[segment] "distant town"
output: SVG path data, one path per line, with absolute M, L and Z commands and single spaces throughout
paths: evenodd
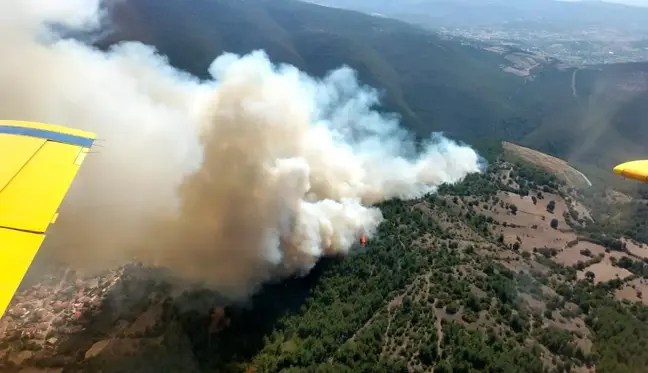
M 603 29 L 582 30 L 575 32 L 556 31 L 554 32 L 535 28 L 523 29 L 519 25 L 515 28 L 500 27 L 464 28 L 440 28 L 438 31 L 445 35 L 475 40 L 497 47 L 518 48 L 532 53 L 537 56 L 543 56 L 557 59 L 570 66 L 575 66 L 643 61 L 648 61 L 648 35 L 630 35 L 615 30 Z

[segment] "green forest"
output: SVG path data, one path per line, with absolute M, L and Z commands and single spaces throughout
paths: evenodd
M 444 185 L 439 191 L 420 200 L 407 202 L 392 200 L 379 205 L 386 219 L 365 249 L 348 257 L 322 262 L 304 290 L 288 284 L 257 296 L 255 308 L 240 314 L 231 313 L 232 321 L 241 325 L 216 335 L 210 344 L 196 347 L 205 371 L 224 372 L 417 372 L 573 372 L 595 366 L 598 373 L 643 372 L 648 360 L 644 346 L 648 343 L 648 308 L 640 304 L 618 302 L 612 295 L 623 284 L 620 280 L 594 284 L 591 277 L 578 279 L 576 266 L 564 266 L 551 261 L 551 250 L 539 250 L 532 254 L 519 251 L 520 245 L 506 243 L 491 230 L 498 222 L 475 211 L 479 203 L 496 204 L 498 192 L 511 187 L 497 176 L 503 169 L 512 168 L 520 194 L 562 193 L 565 184 L 550 173 L 524 162 L 510 163 L 499 160 L 501 151 L 495 144 L 483 147 L 494 161 L 487 172 L 470 176 L 457 185 Z M 261 315 L 274 315 L 273 322 L 264 324 L 260 336 L 257 323 L 246 329 L 241 324 Z M 300 292 L 302 303 L 277 312 L 277 303 Z M 531 270 L 511 270 L 506 266 L 512 263 L 530 264 Z M 544 310 L 530 306 L 537 302 L 546 304 Z M 636 266 L 638 262 L 627 259 L 626 267 Z M 635 277 L 648 277 L 648 272 L 638 273 Z M 472 237 L 466 240 L 466 226 Z M 579 325 L 575 330 L 563 325 Z

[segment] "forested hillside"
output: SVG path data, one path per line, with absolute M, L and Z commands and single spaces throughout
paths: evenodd
M 205 334 L 211 321 L 207 313 L 182 314 L 181 319 L 203 371 L 225 372 L 476 372 L 587 372 L 593 366 L 597 372 L 642 372 L 648 357 L 644 352 L 646 311 L 642 294 L 645 284 L 644 247 L 625 238 L 641 239 L 642 226 L 631 222 L 632 212 L 616 221 L 598 207 L 590 210 L 578 201 L 583 197 L 562 185 L 555 177 L 527 164 L 503 162 L 496 146 L 482 153 L 494 163 L 487 174 L 471 176 L 458 186 L 441 188 L 440 195 L 409 203 L 391 201 L 381 206 L 387 219 L 376 238 L 368 243 L 368 250 L 341 261 L 323 261 L 310 277 L 270 286 L 255 297 L 252 308 L 226 308 L 227 329 Z M 156 46 L 173 64 L 204 78 L 212 58 L 225 51 L 243 53 L 263 48 L 275 62 L 288 62 L 317 77 L 345 63 L 357 70 L 363 83 L 385 90 L 384 109 L 401 113 L 404 125 L 423 137 L 438 130 L 478 145 L 486 139 L 510 139 L 571 160 L 601 168 L 644 153 L 642 130 L 646 117 L 644 64 L 564 70 L 555 64 L 539 65 L 528 79 L 501 71 L 504 56 L 435 35 L 401 22 L 293 1 L 255 1 L 195 0 L 191 2 L 132 0 L 117 3 L 112 10 L 115 31 L 98 44 L 103 48 L 122 40 L 139 40 Z
M 327 72 L 346 64 L 357 70 L 363 83 L 385 91 L 384 109 L 401 114 L 406 125 L 425 137 L 432 130 L 445 130 L 456 136 L 477 138 L 493 134 L 505 119 L 514 116 L 510 93 L 519 83 L 519 78 L 500 70 L 497 66 L 505 61 L 499 55 L 441 39 L 433 34 L 401 22 L 372 17 L 351 11 L 337 10 L 294 1 L 265 1 L 193 0 L 188 2 L 141 0 L 119 2 L 113 12 L 116 32 L 100 43 L 106 45 L 118 40 L 139 40 L 155 46 L 176 66 L 206 78 L 208 66 L 216 56 L 225 51 L 243 54 L 256 49 L 264 49 L 274 62 L 290 63 L 314 76 L 322 76 Z
M 326 373 L 471 373 L 475 372 L 526 373 L 644 373 L 648 360 L 648 297 L 648 251 L 646 194 L 641 191 L 627 195 L 602 188 L 576 190 L 545 170 L 501 150 L 499 138 L 520 142 L 597 167 L 641 153 L 646 139 L 641 126 L 646 108 L 643 65 L 563 69 L 553 62 L 538 66 L 525 78 L 502 71 L 506 56 L 448 39 L 401 22 L 289 0 L 123 0 L 110 2 L 111 27 L 96 44 L 103 49 L 121 41 L 137 40 L 156 46 L 174 65 L 205 79 L 212 59 L 224 51 L 244 53 L 263 48 L 275 62 L 288 62 L 317 77 L 346 63 L 358 71 L 362 82 L 385 91 L 385 110 L 401 113 L 404 125 L 423 138 L 435 130 L 471 142 L 489 163 L 488 169 L 453 185 L 443 184 L 437 192 L 411 201 L 389 200 L 379 205 L 385 219 L 364 248 L 357 246 L 347 257 L 321 259 L 308 275 L 268 284 L 243 303 L 234 303 L 209 289 L 172 286 L 167 271 L 131 264 L 92 278 L 63 267 L 59 273 L 23 286 L 0 324 L 0 372 L 93 372 Z
M 111 8 L 112 28 L 97 44 L 104 48 L 122 40 L 138 40 L 153 45 L 176 66 L 206 79 L 210 62 L 222 52 L 247 53 L 256 49 L 264 49 L 273 61 L 293 64 L 309 74 L 318 76 L 343 65 L 349 65 L 358 71 L 362 82 L 384 91 L 383 109 L 399 113 L 405 126 L 425 138 L 432 131 L 444 131 L 447 135 L 472 142 L 486 138 L 512 140 L 572 160 L 607 167 L 623 159 L 644 154 L 643 127 L 647 116 L 645 101 L 645 67 L 640 64 L 629 64 L 616 69 L 608 67 L 583 70 L 559 69 L 552 61 L 533 68 L 531 77 L 524 78 L 501 70 L 508 62 L 506 56 L 453 40 L 445 40 L 433 33 L 398 21 L 290 0 L 193 0 L 188 2 L 141 0 L 116 1 Z
M 599 215 L 582 202 L 583 196 L 553 175 L 502 151 L 496 142 L 479 147 L 491 164 L 485 173 L 471 175 L 459 184 L 442 186 L 438 192 L 410 202 L 391 200 L 380 205 L 385 217 L 377 235 L 347 258 L 322 260 L 309 275 L 266 286 L 246 304 L 230 304 L 210 290 L 189 290 L 178 296 L 157 272 L 131 264 L 106 276 L 80 280 L 65 272 L 72 279 L 50 280 L 23 290 L 0 325 L 1 332 L 9 331 L 0 344 L 0 369 L 10 372 L 66 369 L 81 372 L 178 372 L 231 373 L 302 372 L 482 372 L 557 373 L 561 372 L 642 373 L 648 363 L 647 340 L 648 245 L 633 241 L 593 221 Z M 48 308 L 39 305 L 39 298 L 51 292 L 61 299 Z M 51 312 L 54 320 L 45 333 L 38 331 Z M 81 308 L 73 314 L 66 305 L 73 301 Z
M 608 172 L 613 165 L 626 160 L 645 157 L 648 153 L 645 147 L 648 119 L 648 63 L 631 63 L 625 64 L 595 66 L 569 71 L 571 85 L 569 89 L 572 97 L 546 97 L 546 102 L 554 102 L 544 108 L 543 122 L 522 140 L 524 144 L 573 162 L 592 165 L 604 168 Z
M 473 175 L 460 184 L 443 187 L 439 193 L 414 202 L 391 201 L 381 205 L 386 218 L 377 237 L 367 244 L 368 250 L 349 257 L 338 263 L 321 263 L 318 272 L 303 280 L 295 279 L 277 287 L 270 286 L 255 298 L 255 307 L 242 313 L 230 312 L 231 328 L 200 339 L 209 318 L 187 320 L 185 326 L 195 331 L 194 346 L 205 371 L 232 372 L 526 372 L 643 372 L 648 360 L 644 347 L 648 333 L 648 308 L 642 304 L 648 270 L 642 259 L 646 253 L 615 238 L 592 235 L 579 228 L 591 223 L 587 208 L 580 204 L 578 195 L 554 176 L 530 164 L 499 157 L 497 149 L 491 148 L 490 157 L 498 159 L 485 174 Z M 303 300 L 304 286 L 311 291 L 298 309 L 288 301 Z

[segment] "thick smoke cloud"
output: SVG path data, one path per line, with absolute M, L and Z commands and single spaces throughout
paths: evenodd
M 275 66 L 261 50 L 244 56 L 224 54 L 211 64 L 212 81 L 202 81 L 172 68 L 153 48 L 137 43 L 124 43 L 105 53 L 76 41 L 57 38 L 44 27 L 53 21 L 68 27 L 96 27 L 101 21 L 98 1 L 46 0 L 4 0 L 0 5 L 0 41 L 7 52 L 0 61 L 0 117 L 55 123 L 95 131 L 100 139 L 82 168 L 61 210 L 61 217 L 51 231 L 44 249 L 77 268 L 96 269 L 113 266 L 135 258 L 148 264 L 168 267 L 181 277 L 204 281 L 233 296 L 245 296 L 263 281 L 308 271 L 321 256 L 347 253 L 363 233 L 371 238 L 384 217 L 372 204 L 396 197 L 410 200 L 432 191 L 441 183 L 458 181 L 467 174 L 479 171 L 479 156 L 471 149 L 435 135 L 422 152 L 417 153 L 395 117 L 381 115 L 371 108 L 379 102 L 375 91 L 360 85 L 353 70 L 343 67 L 318 80 L 290 66 Z

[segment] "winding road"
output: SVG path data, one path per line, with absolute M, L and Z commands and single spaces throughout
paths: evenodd
M 573 97 L 577 98 L 576 83 L 576 78 L 577 72 L 582 68 L 575 68 L 572 74 L 571 83 L 571 85 Z

